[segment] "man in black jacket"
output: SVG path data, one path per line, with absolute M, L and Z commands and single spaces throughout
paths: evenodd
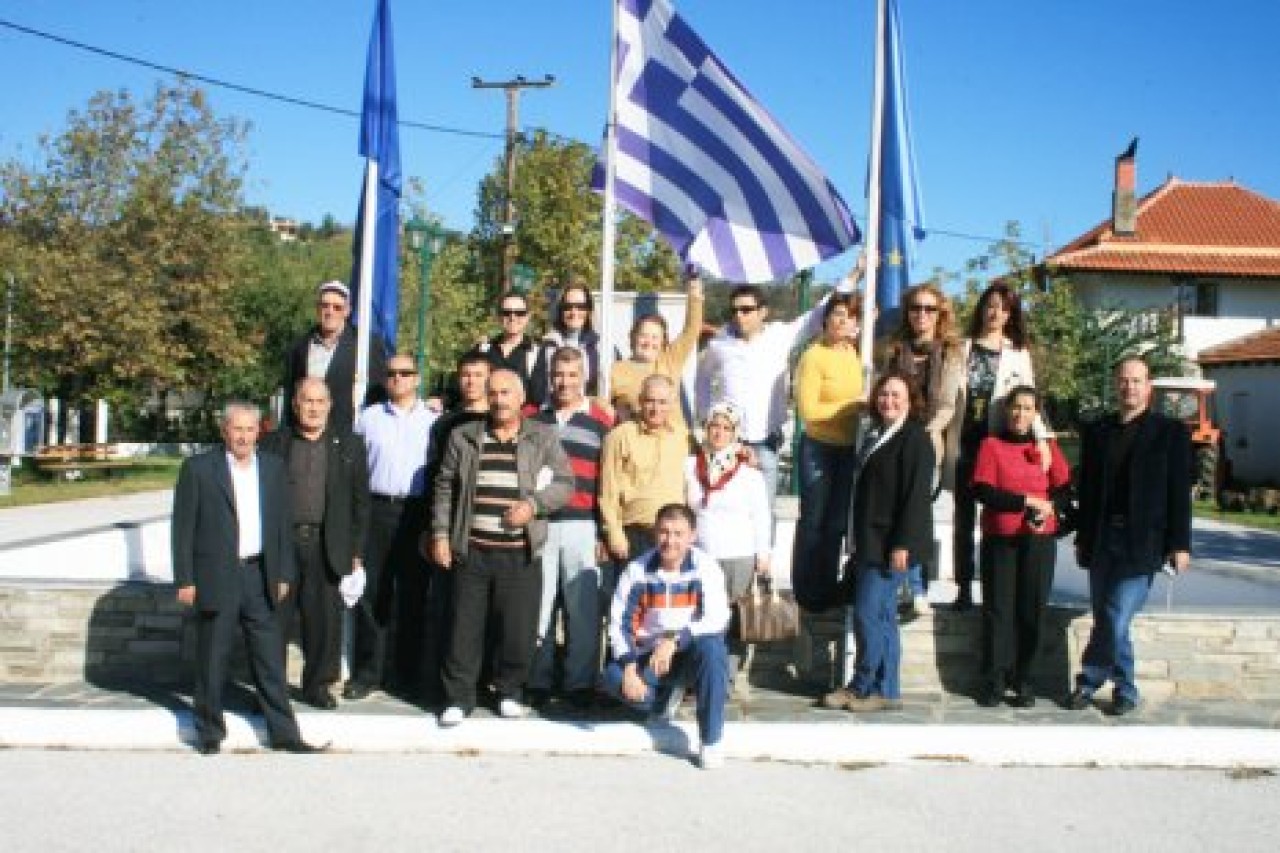
M 1184 424 L 1149 409 L 1152 387 L 1149 365 L 1139 357 L 1122 359 L 1113 372 L 1119 412 L 1097 422 L 1083 437 L 1078 487 L 1080 504 L 1076 546 L 1078 564 L 1089 571 L 1093 626 L 1074 689 L 1065 704 L 1076 711 L 1091 706 L 1094 694 L 1108 679 L 1114 682 L 1112 713 L 1120 716 L 1136 709 L 1139 701 L 1130 628 L 1133 617 L 1143 607 L 1155 573 L 1165 564 L 1178 573 L 1189 568 L 1191 528 L 1191 454 L 1189 437 Z
M 322 379 L 303 378 L 294 392 L 293 424 L 265 437 L 261 449 L 285 459 L 293 514 L 292 536 L 299 571 L 295 596 L 281 610 L 285 640 L 295 605 L 300 619 L 300 642 L 305 660 L 301 683 L 303 700 L 317 708 L 331 711 L 337 704 L 331 689 L 341 677 L 341 656 L 343 600 L 339 585 L 345 577 L 364 574 L 362 563 L 369 517 L 369 496 L 366 452 L 363 442 L 348 431 L 328 425 L 331 406 L 330 392 Z
M 291 537 L 289 495 L 284 464 L 276 457 L 257 453 L 260 411 L 249 404 L 231 403 L 225 407 L 222 431 L 225 445 L 185 460 L 175 488 L 171 528 L 173 570 L 178 602 L 193 609 L 198 628 L 194 714 L 198 750 L 205 755 L 217 754 L 226 735 L 222 701 L 229 655 L 239 627 L 249 648 L 250 665 L 273 748 L 293 752 L 319 751 L 302 740 L 287 696 L 282 639 L 275 610 L 288 593 L 296 574 Z
M 322 378 L 329 387 L 332 403 L 329 421 L 334 428 L 350 431 L 354 422 L 355 408 L 353 400 L 357 354 L 357 332 L 347 321 L 351 313 L 349 289 L 341 282 L 329 281 L 318 286 L 316 296 L 317 323 L 313 328 L 290 348 L 287 357 L 284 383 L 285 393 L 284 422 L 290 422 L 293 414 L 293 396 L 299 380 L 305 377 Z M 372 335 L 370 341 L 369 376 L 362 407 L 385 399 L 385 351 L 378 336 Z

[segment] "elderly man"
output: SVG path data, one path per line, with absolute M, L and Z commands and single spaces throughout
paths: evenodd
M 1070 709 L 1082 710 L 1093 704 L 1093 695 L 1107 680 L 1113 681 L 1112 714 L 1119 716 L 1137 710 L 1139 701 L 1130 628 L 1132 620 L 1145 603 L 1155 573 L 1164 565 L 1177 574 L 1189 568 L 1191 532 L 1191 447 L 1188 433 L 1183 423 L 1150 410 L 1152 387 L 1149 365 L 1140 357 L 1122 359 L 1113 372 L 1119 411 L 1099 421 L 1083 436 L 1078 484 L 1079 512 L 1075 543 L 1079 565 L 1089 571 L 1093 624 L 1074 689 L 1065 702 Z
M 321 749 L 303 742 L 287 696 L 282 636 L 275 610 L 287 595 L 296 575 L 292 538 L 289 488 L 285 464 L 277 457 L 257 453 L 260 413 L 256 406 L 231 402 L 223 409 L 222 446 L 184 460 L 176 485 L 171 526 L 173 570 L 178 602 L 192 609 L 197 627 L 196 680 L 194 694 L 194 722 L 199 753 L 216 755 L 226 735 L 222 694 L 228 674 L 227 665 L 237 629 L 243 634 L 250 654 L 250 671 L 256 686 L 272 748 L 292 752 L 315 752 Z
M 367 590 L 355 610 L 352 676 L 344 690 L 344 698 L 360 700 L 389 680 L 396 689 L 412 694 L 423 686 L 422 655 L 425 638 L 425 612 L 428 576 L 417 545 L 426 519 L 428 492 L 426 461 L 431 431 L 438 416 L 417 396 L 420 378 L 413 357 L 398 353 L 387 362 L 388 400 L 362 410 L 355 431 L 363 437 L 368 457 L 368 473 L 371 496 L 370 528 L 366 553 Z M 391 624 L 395 625 L 394 677 L 388 679 L 385 668 Z
M 357 331 L 347 323 L 351 311 L 349 290 L 342 282 L 330 281 L 318 286 L 316 293 L 316 325 L 288 351 L 284 384 L 288 396 L 284 414 L 287 421 L 293 413 L 292 396 L 300 379 L 310 377 L 323 379 L 329 387 L 332 401 L 330 423 L 334 428 L 350 430 L 355 419 L 355 406 L 353 401 L 357 355 Z M 385 355 L 380 339 L 371 335 L 368 384 L 362 406 L 385 398 Z
M 489 379 L 489 412 L 486 420 L 456 427 L 450 437 L 434 486 L 431 516 L 431 550 L 434 563 L 456 573 L 453 589 L 453 626 L 443 674 L 446 707 L 440 718 L 441 725 L 453 726 L 462 722 L 474 707 L 487 622 L 492 618 L 499 635 L 492 677 L 500 716 L 517 718 L 526 712 L 519 699 L 531 661 L 541 594 L 541 572 L 536 564 L 546 540 L 546 518 L 569 502 L 574 486 L 573 471 L 554 430 L 522 418 L 523 386 L 518 374 L 500 368 Z
M 549 517 L 547 542 L 542 552 L 542 597 L 538 625 L 538 646 L 529 683 L 529 699 L 535 707 L 547 702 L 552 686 L 556 640 L 554 618 L 557 599 L 561 601 L 567 637 L 563 682 L 571 704 L 581 711 L 592 705 L 599 664 L 602 584 L 596 499 L 602 443 L 614 420 L 610 414 L 584 396 L 586 357 L 578 347 L 567 345 L 556 350 L 551 359 L 551 400 L 535 419 L 556 430 L 575 475 L 574 493 L 566 506 Z
M 656 522 L 657 547 L 633 560 L 619 580 L 611 606 L 609 634 L 614 659 L 605 672 L 604 683 L 606 690 L 640 710 L 669 709 L 672 691 L 691 686 L 696 695 L 701 767 L 711 770 L 724 764 L 721 748 L 729 675 L 724 635 L 730 618 L 724 575 L 715 559 L 693 546 L 696 518 L 685 504 L 668 504 L 658 510 Z
M 499 301 L 498 310 L 502 330 L 499 335 L 478 345 L 474 351 L 485 355 L 494 369 L 507 369 L 517 374 L 521 380 L 525 401 L 533 407 L 542 406 L 545 389 L 536 387 L 532 380 L 535 374 L 545 375 L 545 365 L 540 363 L 543 356 L 541 348 L 527 333 L 530 315 L 528 300 L 522 293 L 509 292 L 502 295 Z
M 308 377 L 301 380 L 293 395 L 294 417 L 291 425 L 264 437 L 261 448 L 286 460 L 293 517 L 292 537 L 298 566 L 298 584 L 292 601 L 297 608 L 282 607 L 282 624 L 286 640 L 294 608 L 300 621 L 300 643 L 304 658 L 301 684 L 303 701 L 321 710 L 332 710 L 337 704 L 331 689 L 341 677 L 343 595 L 340 590 L 341 579 L 363 571 L 362 561 L 369 514 L 367 461 L 363 443 L 349 432 L 329 426 L 330 392 L 322 379 Z
M 672 408 L 676 403 L 676 388 L 671 378 L 654 373 L 645 379 L 641 387 L 639 418 L 620 425 L 606 437 L 602 453 L 599 507 L 609 552 L 621 564 L 654 546 L 653 525 L 658 509 L 667 504 L 685 502 L 684 462 L 689 450 L 687 431 L 672 423 Z

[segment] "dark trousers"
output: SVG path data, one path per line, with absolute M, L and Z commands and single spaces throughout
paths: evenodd
M 535 645 L 542 579 L 540 567 L 534 564 L 525 549 L 483 549 L 472 546 L 464 562 L 454 568 L 452 628 L 443 674 L 443 685 L 447 704 L 469 710 L 476 705 L 477 683 L 485 650 L 486 626 L 492 619 L 495 637 L 492 679 L 495 690 L 504 697 L 518 697 L 526 681 Z
M 962 449 L 956 464 L 954 495 L 954 518 L 953 543 L 954 577 L 962 597 L 969 598 L 975 576 L 974 535 L 977 512 L 976 500 L 971 484 L 976 458 L 976 449 L 970 453 Z
M 412 686 L 420 669 L 427 582 L 424 562 L 418 552 L 418 538 L 425 520 L 425 503 L 419 500 L 393 502 L 375 497 L 371 502 L 370 521 L 365 554 L 366 590 L 353 610 L 354 630 L 352 681 L 371 687 L 381 686 L 387 674 L 388 643 L 394 624 L 397 636 L 395 672 L 402 685 Z
M 1047 599 L 1052 586 L 1056 548 L 1055 538 L 1047 535 L 989 536 L 983 538 L 981 545 L 982 572 L 983 676 L 991 688 L 1001 692 L 1007 686 L 1018 688 L 1025 686 L 1038 651 Z
M 211 612 L 197 612 L 197 653 L 194 698 L 194 725 L 200 742 L 221 742 L 227 736 L 223 711 L 223 693 L 228 674 L 228 661 L 237 630 L 242 631 L 249 654 L 250 667 L 271 742 L 277 744 L 300 740 L 300 734 L 287 695 L 282 638 L 278 619 L 270 601 L 261 564 L 256 561 L 241 564 L 234 570 L 241 588 L 237 607 Z
M 343 605 L 336 574 L 329 570 L 324 552 L 321 528 L 316 525 L 295 525 L 294 542 L 298 573 L 297 587 L 289 599 L 278 608 L 281 618 L 283 639 L 287 642 L 293 617 L 296 612 L 299 623 L 299 640 L 304 659 L 301 686 L 304 695 L 315 696 L 338 682 L 341 674 L 342 613 Z

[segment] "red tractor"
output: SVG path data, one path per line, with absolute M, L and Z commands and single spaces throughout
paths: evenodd
M 1200 500 L 1217 496 L 1228 481 L 1228 466 L 1223 453 L 1225 446 L 1222 431 L 1214 419 L 1214 393 L 1216 384 L 1213 380 L 1185 377 L 1167 377 L 1153 380 L 1152 409 L 1182 421 L 1186 424 L 1190 433 L 1193 450 L 1193 495 Z

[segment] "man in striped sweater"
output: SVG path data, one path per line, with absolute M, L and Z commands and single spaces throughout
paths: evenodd
M 556 641 L 554 622 L 556 600 L 560 597 L 567 637 L 564 683 L 570 703 L 580 711 L 591 707 L 599 668 L 602 580 L 600 534 L 596 499 L 602 443 L 613 421 L 611 414 L 584 396 L 584 353 L 573 345 L 558 348 L 551 358 L 551 401 L 534 419 L 556 430 L 575 477 L 574 491 L 567 505 L 549 517 L 547 541 L 541 555 L 542 595 L 538 627 L 538 642 L 527 692 L 528 701 L 536 708 L 546 704 L 552 687 Z
M 612 603 L 609 634 L 614 657 L 604 675 L 604 687 L 641 711 L 665 708 L 673 690 L 687 685 L 696 695 L 701 765 L 705 770 L 723 766 L 721 743 L 728 690 L 727 654 L 724 639 L 730 616 L 723 573 L 714 558 L 693 546 L 696 521 L 693 512 L 683 504 L 667 504 L 658 511 L 655 523 L 657 547 L 632 561 L 621 576 Z

